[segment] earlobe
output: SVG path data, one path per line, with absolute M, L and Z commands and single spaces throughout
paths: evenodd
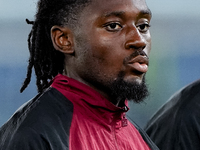
M 66 27 L 54 26 L 51 29 L 51 37 L 53 45 L 56 50 L 58 50 L 63 53 L 70 54 L 74 53 L 73 42 L 73 38 L 72 33 L 70 29 Z

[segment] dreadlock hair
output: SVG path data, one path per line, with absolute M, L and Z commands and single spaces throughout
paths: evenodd
M 30 21 L 26 19 L 27 24 L 32 24 L 32 29 L 29 34 L 28 39 L 28 46 L 30 54 L 28 67 L 27 68 L 27 74 L 23 84 L 19 92 L 23 92 L 29 84 L 31 80 L 32 73 L 32 69 L 34 68 L 36 77 L 36 83 L 38 92 L 42 92 L 46 88 L 49 86 L 50 82 L 58 73 L 62 73 L 64 68 L 64 54 L 56 50 L 53 46 L 51 39 L 50 31 L 53 25 L 57 25 L 62 26 L 67 25 L 71 25 L 72 27 L 76 26 L 77 22 L 77 17 L 79 13 L 86 5 L 90 0 L 39 0 L 37 7 L 37 12 L 35 16 L 35 21 Z

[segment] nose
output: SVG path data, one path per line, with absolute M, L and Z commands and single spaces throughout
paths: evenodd
M 125 44 L 125 48 L 128 49 L 140 50 L 144 50 L 144 48 L 145 48 L 147 44 L 146 45 L 146 41 L 145 39 L 140 32 L 136 27 L 133 27 L 127 34 L 127 40 Z

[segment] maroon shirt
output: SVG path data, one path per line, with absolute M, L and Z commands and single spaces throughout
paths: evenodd
M 117 107 L 109 101 L 96 91 L 88 86 L 73 79 L 60 74 L 55 77 L 51 86 L 56 89 L 60 92 L 69 100 L 73 103 L 73 114 L 72 119 L 69 136 L 69 149 L 72 150 L 148 150 L 150 149 L 134 125 L 127 120 L 125 114 L 128 110 L 128 106 L 122 107 Z

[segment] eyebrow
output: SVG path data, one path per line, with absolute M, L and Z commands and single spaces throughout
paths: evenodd
M 117 16 L 118 17 L 123 15 L 124 14 L 126 13 L 123 11 L 117 11 L 115 12 L 109 12 L 102 15 L 103 18 L 106 18 L 112 16 Z
M 146 10 L 141 10 L 141 12 L 140 13 L 144 15 L 146 14 L 152 16 L 152 13 L 150 9 L 149 8 Z
M 113 12 L 108 12 L 104 14 L 100 17 L 105 18 L 112 16 L 114 16 L 119 17 L 124 15 L 126 13 L 123 11 L 117 11 Z M 146 10 L 141 10 L 140 13 L 142 15 L 148 15 L 152 16 L 152 13 L 150 9 L 149 8 Z

